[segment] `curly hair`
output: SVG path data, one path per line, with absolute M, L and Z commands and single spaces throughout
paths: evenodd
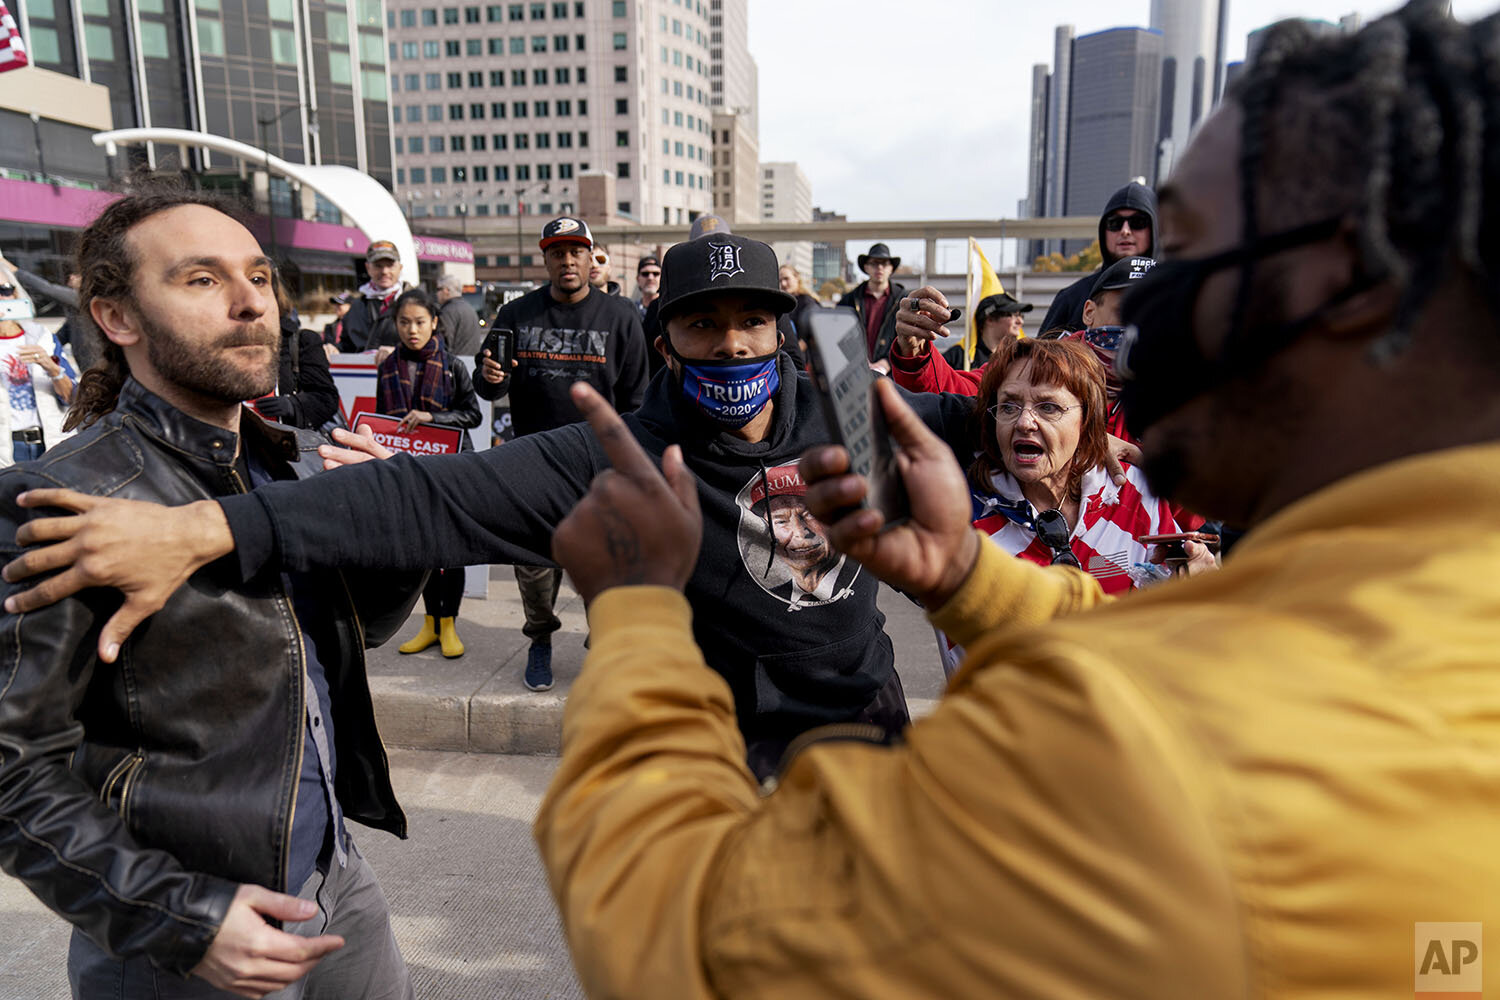
M 992 477 L 1004 468 L 1004 453 L 990 409 L 996 404 L 1000 389 L 1010 373 L 1030 361 L 1029 380 L 1032 385 L 1051 385 L 1065 389 L 1078 398 L 1083 407 L 1080 438 L 1069 468 L 1069 495 L 1077 495 L 1085 472 L 1103 464 L 1108 451 L 1107 408 L 1104 367 L 1090 349 L 1078 341 L 1025 338 L 1004 338 L 992 354 L 979 384 L 970 423 L 971 440 L 977 442 L 976 455 L 967 472 L 971 486 L 986 493 L 992 489 Z

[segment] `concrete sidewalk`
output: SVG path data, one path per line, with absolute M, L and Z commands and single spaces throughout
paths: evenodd
M 436 645 L 420 654 L 402 655 L 395 648 L 418 631 L 422 623 L 421 608 L 391 642 L 367 655 L 372 691 L 383 738 L 389 745 L 419 749 L 508 754 L 558 754 L 565 694 L 582 667 L 587 626 L 582 601 L 565 581 L 556 608 L 564 627 L 553 638 L 554 689 L 544 693 L 528 692 L 521 683 L 529 643 L 521 631 L 525 618 L 510 566 L 493 566 L 488 599 L 464 599 L 457 626 L 467 650 L 463 657 L 445 660 Z M 896 662 L 914 717 L 926 714 L 945 686 L 932 631 L 919 607 L 882 585 L 879 601 L 895 651 Z
M 413 977 L 416 997 L 435 1000 L 570 1000 L 581 997 L 529 828 L 538 804 L 556 766 L 555 758 L 392 750 L 393 781 L 411 824 L 407 842 L 356 825 L 351 831 L 378 876 L 389 902 L 394 930 Z M 0 874 L 0 1000 L 67 1000 L 69 993 L 65 968 L 71 928 L 41 905 L 19 882 Z

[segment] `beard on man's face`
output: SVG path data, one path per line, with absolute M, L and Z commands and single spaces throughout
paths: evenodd
M 148 360 L 161 377 L 178 388 L 217 402 L 232 404 L 266 395 L 277 386 L 280 338 L 279 328 L 263 316 L 258 321 L 221 333 L 209 341 L 191 341 L 179 336 L 167 326 L 159 323 L 142 309 L 138 309 L 138 317 L 145 334 Z M 263 346 L 269 349 L 266 364 L 249 367 L 236 364 L 224 352 L 242 346 Z

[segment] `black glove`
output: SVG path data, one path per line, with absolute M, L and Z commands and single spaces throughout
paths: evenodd
M 255 401 L 254 406 L 261 415 L 276 419 L 281 419 L 292 416 L 295 410 L 290 396 L 281 396 L 269 396 Z

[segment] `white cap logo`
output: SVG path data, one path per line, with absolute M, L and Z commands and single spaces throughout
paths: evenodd
M 570 218 L 563 218 L 556 220 L 553 224 L 553 235 L 560 235 L 570 233 L 575 231 L 579 228 L 579 224 L 574 220 Z
M 709 244 L 710 281 L 745 273 L 740 261 L 740 247 L 730 244 Z

